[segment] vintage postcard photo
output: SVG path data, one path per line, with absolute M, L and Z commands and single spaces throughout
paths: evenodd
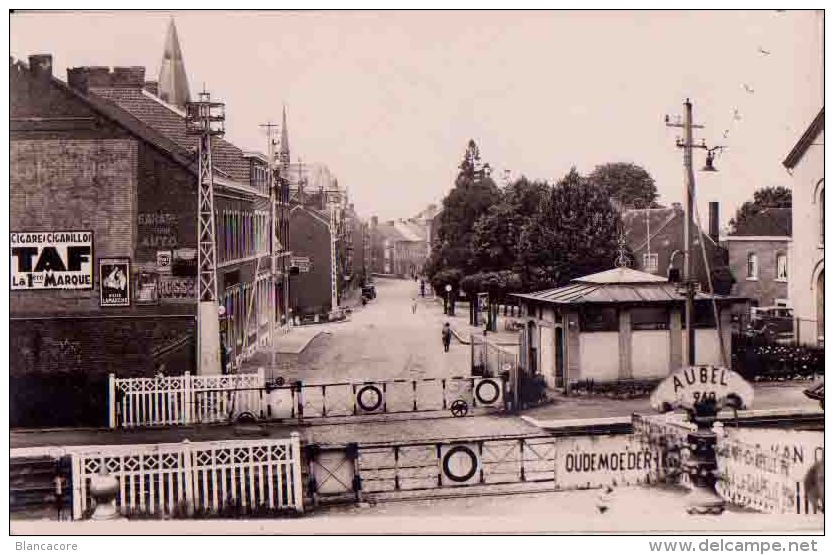
M 806 536 L 824 533 L 824 10 L 386 10 L 12 11 L 9 15 L 9 305 L 10 531 L 17 535 L 390 534 L 799 534 L 795 546 L 770 537 L 768 551 L 816 551 Z M 641 542 L 638 552 L 683 550 Z M 729 543 L 692 549 L 730 552 Z

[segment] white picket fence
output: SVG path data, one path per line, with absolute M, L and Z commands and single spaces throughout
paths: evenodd
M 72 451 L 73 519 L 80 519 L 95 506 L 89 492 L 91 477 L 101 473 L 109 474 L 119 481 L 119 491 L 116 500 L 120 512 L 125 515 L 185 516 L 219 514 L 225 509 L 230 516 L 269 515 L 271 511 L 286 509 L 303 510 L 303 490 L 301 468 L 300 436 L 294 431 L 289 439 L 268 439 L 183 443 L 97 446 Z
M 226 422 L 247 413 L 256 418 L 262 418 L 265 409 L 264 396 L 265 377 L 261 368 L 255 373 L 220 375 L 192 375 L 188 372 L 180 376 L 157 376 L 149 378 L 118 378 L 112 373 L 109 377 L 109 424 L 111 428 L 124 427 L 155 426 Z

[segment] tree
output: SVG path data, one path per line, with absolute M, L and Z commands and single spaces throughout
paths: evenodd
M 752 201 L 747 201 L 738 209 L 734 218 L 730 220 L 730 226 L 734 232 L 745 224 L 748 219 L 756 215 L 766 208 L 790 208 L 792 205 L 792 194 L 790 189 L 782 186 L 761 188 L 754 192 Z
M 519 253 L 517 262 L 520 269 L 525 291 L 559 286 L 576 277 L 612 268 L 617 252 L 617 231 L 619 218 L 605 190 L 582 178 L 573 168 L 559 183 L 549 191 L 541 208 L 532 218 L 519 237 Z
M 499 200 L 489 208 L 487 212 L 478 219 L 474 227 L 471 247 L 473 258 L 471 265 L 481 270 L 504 270 L 516 267 L 518 239 L 525 226 L 529 224 L 531 217 L 540 209 L 550 187 L 544 182 L 532 182 L 522 177 L 503 189 Z
M 489 175 L 487 168 L 481 166 L 479 152 L 475 142 L 470 140 L 467 147 L 454 187 L 444 199 L 437 229 L 437 240 L 434 246 L 432 256 L 426 268 L 430 278 L 437 272 L 446 269 L 458 269 L 468 274 L 472 269 L 471 240 L 475 223 L 500 197 L 499 189 Z
M 587 178 L 591 182 L 604 190 L 610 198 L 624 208 L 645 208 L 658 206 L 656 200 L 658 196 L 657 189 L 653 178 L 645 169 L 632 163 L 619 162 L 598 165 Z

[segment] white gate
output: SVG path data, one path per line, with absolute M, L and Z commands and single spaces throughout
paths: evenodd
M 89 488 L 91 477 L 105 472 L 119 480 L 119 491 L 116 500 L 120 513 L 128 515 L 149 514 L 181 517 L 193 515 L 219 514 L 226 509 L 241 515 L 254 514 L 266 516 L 288 509 L 303 511 L 300 440 L 299 435 L 294 431 L 289 439 L 267 439 L 165 444 L 95 446 L 72 451 L 73 519 L 81 519 L 92 506 Z
M 150 378 L 117 378 L 112 373 L 109 378 L 109 427 L 131 427 L 225 422 L 249 413 L 255 418 L 263 418 L 265 409 L 264 394 L 265 379 L 261 368 L 256 373 L 194 376 L 187 372 L 181 376 L 158 376 Z

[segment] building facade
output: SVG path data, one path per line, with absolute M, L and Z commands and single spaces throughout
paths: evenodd
M 796 339 L 801 343 L 811 345 L 824 345 L 824 226 L 825 209 L 824 188 L 824 107 L 814 119 L 783 162 L 792 178 L 792 204 L 793 236 L 789 249 L 789 299 L 794 311 Z
M 37 54 L 26 62 L 10 60 L 11 106 L 10 182 L 12 247 L 11 334 L 12 396 L 19 401 L 13 411 L 13 425 L 97 424 L 103 418 L 107 376 L 149 376 L 161 371 L 171 375 L 195 370 L 197 207 L 197 170 L 194 154 L 198 137 L 186 135 L 184 113 L 148 90 L 143 67 L 71 67 L 66 84 L 53 76 L 51 56 Z M 214 141 L 215 206 L 218 292 L 226 311 L 225 342 L 234 366 L 270 340 L 271 323 L 280 321 L 271 271 L 270 250 L 271 216 L 268 165 L 261 155 L 248 155 L 224 140 Z M 81 385 L 74 396 L 69 386 Z
M 788 252 L 791 239 L 791 208 L 766 208 L 761 212 L 749 218 L 731 234 L 722 238 L 722 243 L 727 249 L 730 269 L 734 276 L 733 294 L 749 298 L 756 305 L 761 307 L 780 306 L 789 306 L 788 290 L 789 286 L 789 257 Z

